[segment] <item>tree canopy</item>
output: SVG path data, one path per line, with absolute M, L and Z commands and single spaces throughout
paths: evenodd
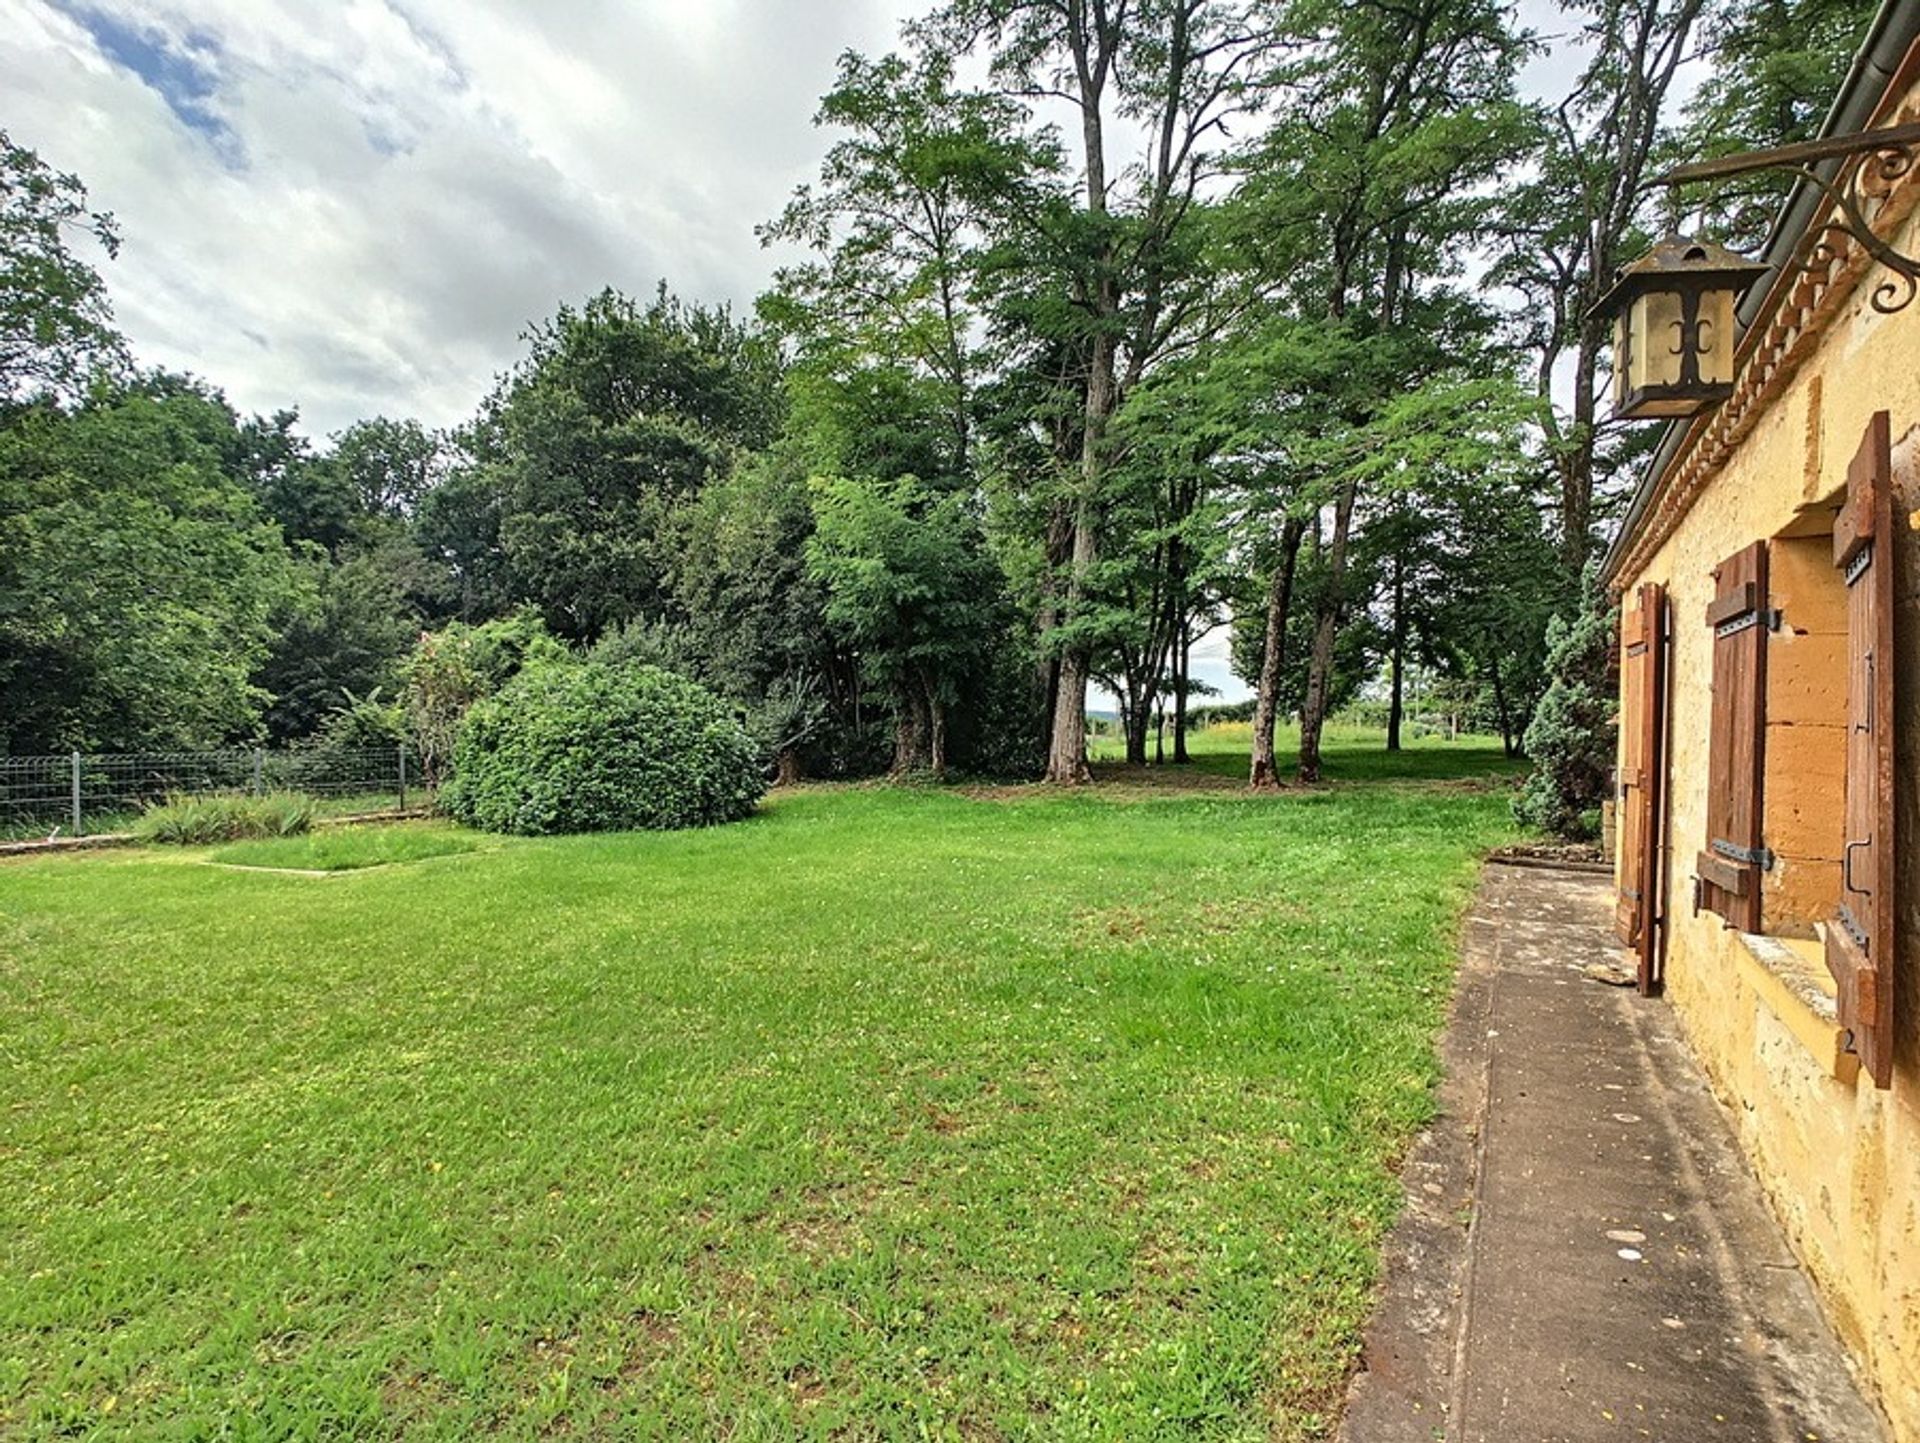
M 1223 627 L 1251 699 L 1250 784 L 1277 784 L 1276 731 L 1298 717 L 1301 777 L 1317 778 L 1321 729 L 1341 706 L 1367 706 L 1399 746 L 1422 695 L 1503 735 L 1576 752 L 1548 652 L 1595 633 L 1579 584 L 1648 443 L 1602 414 L 1609 337 L 1592 311 L 1613 270 L 1663 222 L 1644 183 L 1673 158 L 1804 138 L 1817 124 L 1873 8 L 1868 0 L 1564 0 L 1529 32 L 1496 0 L 952 0 L 904 29 L 892 53 L 843 56 L 820 102 L 821 168 L 760 231 L 785 257 L 749 314 L 673 294 L 599 291 L 538 320 L 473 415 L 444 431 L 389 413 L 313 438 L 294 409 L 244 417 L 202 381 L 133 369 L 101 275 L 119 234 L 78 181 L 0 134 L 0 743 L 13 752 L 414 734 L 443 767 L 459 715 L 533 658 L 670 667 L 723 697 L 780 775 L 987 771 L 1086 780 L 1089 688 L 1113 699 L 1129 763 L 1184 759 L 1202 640 Z M 1690 197 L 1701 224 L 1755 244 L 1775 196 L 1749 188 Z M 1566 96 L 1524 95 L 1521 67 L 1546 44 L 1571 44 L 1583 69 Z M 1683 110 L 1675 78 L 1702 52 L 1714 66 Z

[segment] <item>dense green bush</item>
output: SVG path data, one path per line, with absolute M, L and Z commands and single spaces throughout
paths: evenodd
M 468 710 L 454 747 L 454 776 L 441 793 L 441 804 L 456 818 L 485 830 L 529 834 L 692 827 L 735 820 L 748 814 L 765 790 L 759 748 L 714 694 L 679 676 L 652 666 L 614 666 L 588 662 L 535 666 Z
M 1565 838 L 1586 841 L 1598 836 L 1601 806 L 1610 794 L 1615 761 L 1616 709 L 1609 654 L 1615 623 L 1614 610 L 1590 578 L 1581 610 L 1570 619 L 1556 616 L 1547 628 L 1549 684 L 1525 733 L 1525 749 L 1536 765 L 1514 802 L 1515 815 L 1522 823 Z
M 135 826 L 136 835 L 148 842 L 195 845 L 234 840 L 291 836 L 309 831 L 316 811 L 313 798 L 293 791 L 257 795 L 234 793 L 199 795 L 171 795 L 145 812 Z
M 327 716 L 312 739 L 318 747 L 337 750 L 367 750 L 392 749 L 408 739 L 408 718 L 404 700 L 385 698 L 379 686 L 363 696 L 345 692 L 342 701 Z

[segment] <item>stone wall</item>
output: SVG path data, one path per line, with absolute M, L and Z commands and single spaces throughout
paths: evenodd
M 1869 307 L 1870 272 L 1739 446 L 1644 569 L 1613 578 L 1623 591 L 1647 579 L 1668 584 L 1674 612 L 1668 847 L 1664 856 L 1671 922 L 1666 989 L 1725 1101 L 1782 1223 L 1891 1418 L 1898 1443 L 1920 1443 L 1920 302 L 1887 317 Z M 1814 927 L 1837 893 L 1845 701 L 1844 603 L 1827 536 L 1833 504 L 1873 411 L 1891 411 L 1896 454 L 1899 933 L 1895 1078 L 1891 1091 L 1876 1090 L 1844 1052 Z M 1770 637 L 1765 832 L 1779 859 L 1763 883 L 1764 938 L 1748 938 L 1690 907 L 1694 857 L 1704 846 L 1713 635 L 1704 620 L 1715 565 L 1760 537 L 1772 539 L 1772 604 L 1782 610 L 1782 628 Z M 1909 222 L 1899 244 L 1920 252 L 1920 224 Z

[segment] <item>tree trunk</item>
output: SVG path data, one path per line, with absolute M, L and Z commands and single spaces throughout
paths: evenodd
M 1061 657 L 1058 688 L 1049 745 L 1046 780 L 1053 783 L 1073 785 L 1091 782 L 1091 775 L 1086 756 L 1085 733 L 1086 718 L 1085 693 L 1088 680 L 1088 661 L 1083 651 L 1074 648 Z
M 1191 762 L 1187 744 L 1187 718 L 1190 678 L 1190 657 L 1192 638 L 1190 620 L 1183 618 L 1176 641 L 1174 691 L 1173 703 L 1174 764 L 1186 764 Z
M 925 683 L 923 687 L 926 698 L 926 707 L 928 718 L 928 738 L 929 768 L 935 780 L 944 781 L 947 769 L 947 722 L 945 706 L 933 684 Z
M 1392 563 L 1390 679 L 1390 693 L 1386 747 L 1391 752 L 1402 750 L 1402 726 L 1404 714 L 1404 680 L 1406 635 L 1403 558 L 1397 548 Z
M 1075 620 L 1085 602 L 1086 581 L 1097 559 L 1095 492 L 1101 481 L 1105 427 L 1112 404 L 1114 380 L 1114 349 L 1111 337 L 1096 337 L 1088 387 L 1079 497 L 1076 504 L 1065 614 L 1067 621 Z M 1086 693 L 1092 661 L 1085 642 L 1075 641 L 1061 655 L 1059 689 L 1056 697 L 1045 780 L 1054 784 L 1079 785 L 1092 781 L 1085 747 Z
M 1125 757 L 1127 765 L 1143 767 L 1147 764 L 1147 738 L 1152 722 L 1152 704 L 1145 696 L 1134 695 L 1124 709 Z
M 794 785 L 802 779 L 802 772 L 797 747 L 783 747 L 777 752 L 775 761 L 776 769 L 775 785 L 781 787 Z
M 1047 646 L 1051 634 L 1060 623 L 1061 615 L 1056 590 L 1057 580 L 1071 557 L 1071 513 L 1056 501 L 1050 512 L 1046 533 L 1042 591 L 1035 632 L 1041 651 L 1036 665 L 1035 690 L 1040 703 L 1038 744 L 1044 753 L 1049 747 L 1060 690 L 1061 658 Z
M 1298 779 L 1304 784 L 1317 784 L 1322 778 L 1321 737 L 1330 702 L 1335 648 L 1342 609 L 1349 536 L 1357 495 L 1356 483 L 1349 482 L 1342 487 L 1336 500 L 1333 530 L 1329 546 L 1326 583 L 1318 604 L 1308 680 L 1302 711 Z
M 1098 554 L 1096 531 L 1104 469 L 1107 424 L 1117 405 L 1117 342 L 1109 323 L 1119 310 L 1121 297 L 1106 254 L 1096 260 L 1085 298 L 1096 326 L 1089 351 L 1078 490 L 1073 512 L 1073 538 L 1064 619 L 1074 623 L 1085 605 L 1087 581 Z M 1091 216 L 1104 217 L 1108 209 L 1102 100 L 1113 57 L 1105 49 L 1109 36 L 1071 26 L 1082 135 L 1086 207 Z M 1085 746 L 1086 692 L 1092 661 L 1086 642 L 1076 641 L 1063 653 L 1045 776 L 1051 784 L 1080 785 L 1092 781 Z
M 1286 636 L 1298 555 L 1306 530 L 1304 518 L 1289 516 L 1283 526 L 1280 555 L 1276 560 L 1268 590 L 1262 658 L 1254 717 L 1250 786 L 1257 789 L 1270 789 L 1279 786 L 1274 748 L 1280 679 L 1284 670 Z
M 899 691 L 896 705 L 895 748 L 889 776 L 897 780 L 929 769 L 931 730 L 924 691 L 920 687 L 903 685 Z
M 1598 326 L 1590 321 L 1582 323 L 1573 379 L 1573 412 L 1570 433 L 1557 455 L 1561 493 L 1562 555 L 1569 576 L 1579 578 L 1589 557 L 1593 494 L 1593 458 L 1597 403 L 1596 395 L 1598 356 L 1604 337 Z
M 1497 715 L 1502 737 L 1504 755 L 1510 759 L 1519 756 L 1511 715 L 1508 708 L 1496 653 L 1490 660 L 1489 670 Z

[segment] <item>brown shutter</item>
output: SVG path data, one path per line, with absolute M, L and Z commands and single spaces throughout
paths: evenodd
M 1665 915 L 1661 866 L 1666 709 L 1668 612 L 1665 588 L 1657 583 L 1645 583 L 1623 608 L 1621 626 L 1621 760 L 1619 780 L 1619 829 L 1620 885 L 1616 922 L 1620 940 L 1637 954 L 1640 991 L 1650 993 L 1660 985 Z
M 1769 625 L 1767 544 L 1762 540 L 1740 551 L 1715 568 L 1716 594 L 1705 615 L 1714 637 L 1711 730 L 1706 846 L 1695 863 L 1700 906 L 1745 931 L 1759 931 L 1761 919 L 1761 874 L 1771 863 L 1762 841 L 1765 670 Z
M 1842 888 L 1836 915 L 1826 928 L 1826 956 L 1838 984 L 1840 1023 L 1852 1032 L 1852 1047 L 1879 1088 L 1891 1086 L 1894 990 L 1894 738 L 1892 493 L 1889 413 L 1875 414 L 1849 471 L 1846 498 L 1834 526 L 1834 557 L 1847 586 L 1849 652 L 1848 719 Z

